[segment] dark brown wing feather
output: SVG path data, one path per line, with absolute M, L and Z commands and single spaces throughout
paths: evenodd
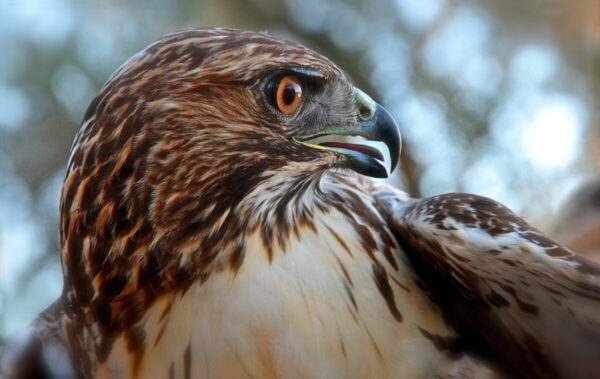
M 388 187 L 378 185 L 373 187 L 373 192 L 398 241 L 403 248 L 423 285 L 442 310 L 445 318 L 464 339 L 469 352 L 492 363 L 499 371 L 510 377 L 551 378 L 555 377 L 584 378 L 596 377 L 600 371 L 600 268 L 549 239 L 501 204 L 483 197 L 466 194 L 447 194 L 419 200 L 407 199 L 405 194 Z

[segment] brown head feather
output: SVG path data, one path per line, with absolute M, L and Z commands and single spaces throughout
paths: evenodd
M 337 158 L 333 154 L 306 148 L 291 142 L 291 137 L 300 133 L 311 134 L 328 125 L 342 125 L 355 122 L 352 86 L 333 63 L 305 47 L 263 34 L 225 29 L 199 29 L 167 36 L 136 55 L 115 72 L 86 111 L 82 125 L 73 145 L 62 193 L 60 212 L 60 236 L 64 277 L 63 304 L 71 318 L 69 328 L 87 336 L 85 346 L 74 347 L 95 351 L 101 360 L 108 353 L 113 336 L 137 322 L 145 308 L 160 295 L 174 289 L 184 290 L 191 283 L 226 265 L 236 270 L 243 260 L 243 235 L 258 227 L 248 221 L 252 209 L 238 207 L 246 195 L 291 161 L 298 163 L 291 185 L 302 191 L 308 187 L 306 178 L 316 175 L 335 164 Z M 265 96 L 264 87 L 271 78 L 288 70 L 311 71 L 321 76 L 316 90 L 307 97 L 300 112 L 293 116 L 285 116 L 274 111 Z M 272 236 L 289 234 L 291 226 L 281 219 L 285 233 L 277 234 L 268 228 L 263 235 L 266 245 L 272 244 Z M 85 371 L 89 362 L 82 362 Z

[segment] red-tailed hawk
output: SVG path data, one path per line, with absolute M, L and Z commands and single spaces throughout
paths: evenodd
M 600 370 L 600 298 L 598 269 L 547 238 L 498 203 L 474 195 L 450 194 L 419 200 L 360 175 L 383 177 L 397 162 L 401 144 L 396 124 L 388 112 L 351 84 L 343 72 L 328 59 L 300 45 L 262 34 L 225 29 L 200 29 L 169 35 L 137 54 L 116 71 L 90 105 L 72 148 L 62 192 L 60 215 L 60 236 L 64 285 L 63 295 L 34 321 L 23 343 L 4 346 L 4 375 L 39 375 L 43 371 L 56 376 L 166 378 L 269 378 L 386 378 L 479 377 L 498 374 L 513 377 L 594 377 Z

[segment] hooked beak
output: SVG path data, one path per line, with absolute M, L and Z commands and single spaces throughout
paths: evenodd
M 359 115 L 357 124 L 349 127 L 339 128 L 329 128 L 313 135 L 294 138 L 295 141 L 305 146 L 316 149 L 332 151 L 343 156 L 343 165 L 363 175 L 379 178 L 386 178 L 394 169 L 398 162 L 401 149 L 401 140 L 397 125 L 388 111 L 359 89 L 355 87 L 355 101 Z

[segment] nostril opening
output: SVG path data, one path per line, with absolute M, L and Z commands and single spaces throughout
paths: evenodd
M 361 121 L 367 121 L 374 117 L 375 111 L 375 104 L 373 100 L 369 96 L 359 89 L 355 87 L 354 90 L 354 95 L 355 103 L 357 106 L 358 116 Z
M 367 106 L 365 105 L 361 105 L 358 110 L 360 118 L 363 120 L 367 120 L 371 118 L 373 116 L 372 113 L 371 109 Z

